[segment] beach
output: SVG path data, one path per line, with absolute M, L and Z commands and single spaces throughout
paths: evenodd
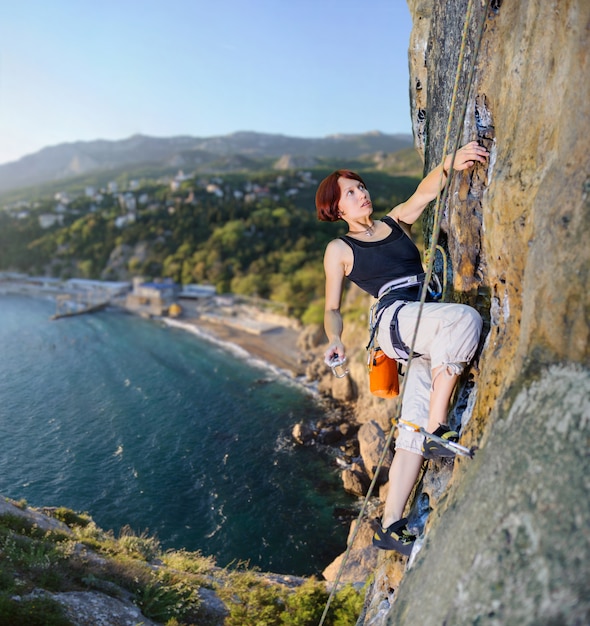
M 267 321 L 261 313 L 254 314 L 251 308 L 236 305 L 224 311 L 212 313 L 208 307 L 193 303 L 182 303 L 183 313 L 177 318 L 162 318 L 167 325 L 182 328 L 221 345 L 240 348 L 241 356 L 261 362 L 295 379 L 305 374 L 304 356 L 297 346 L 300 330 L 289 325 L 286 318 L 282 324 L 275 316 L 272 321 Z
M 130 313 L 162 320 L 166 325 L 182 329 L 221 346 L 236 358 L 248 360 L 301 383 L 305 373 L 305 357 L 298 348 L 298 341 L 301 330 L 294 320 L 275 314 L 271 314 L 254 306 L 229 302 L 221 306 L 214 304 L 214 299 L 181 299 L 181 315 L 173 317 L 167 316 L 159 317 L 145 314 L 138 307 L 132 308 L 126 306 L 125 297 L 111 298 L 110 305 Z M 20 277 L 16 280 L 0 281 L 0 294 L 14 294 L 53 299 L 57 301 L 59 297 L 73 294 L 61 281 L 50 279 L 35 279 L 27 280 Z
M 240 347 L 254 357 L 282 370 L 288 371 L 295 376 L 304 375 L 304 369 L 301 363 L 301 356 L 296 346 L 299 333 L 290 328 L 276 328 L 260 334 L 253 334 L 228 325 L 214 323 L 199 319 L 190 321 L 202 330 L 223 342 L 234 344 Z

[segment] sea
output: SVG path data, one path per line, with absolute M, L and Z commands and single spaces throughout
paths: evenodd
M 314 421 L 322 417 L 322 410 L 314 395 L 284 376 L 229 349 L 183 330 L 114 310 L 51 320 L 56 304 L 47 299 L 0 294 L 0 496 L 25 501 L 30 506 L 61 506 L 90 514 L 99 527 L 118 535 L 124 527 L 158 538 L 163 549 L 186 549 L 214 557 L 220 567 L 245 564 L 270 572 L 307 576 L 318 575 L 346 546 L 348 526 L 335 512 L 355 506 L 355 500 L 344 492 L 339 473 L 330 451 L 296 445 L 291 438 L 292 425 L 301 420 Z

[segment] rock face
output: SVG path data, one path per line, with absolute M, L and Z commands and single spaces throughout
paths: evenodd
M 144 626 L 157 626 L 157 623 L 146 618 L 137 607 L 129 603 L 95 592 L 79 591 L 48 594 L 65 607 L 67 617 L 77 626 L 136 626 L 140 624 Z
M 463 443 L 480 447 L 473 460 L 456 460 L 443 496 L 433 502 L 425 533 L 408 567 L 393 554 L 381 554 L 361 622 L 367 626 L 428 624 L 556 624 L 579 625 L 590 623 L 590 545 L 589 520 L 590 456 L 586 447 L 590 436 L 589 279 L 590 204 L 589 111 L 590 4 L 585 0 L 491 0 L 486 18 L 481 1 L 474 1 L 456 107 L 467 104 L 464 122 L 457 111 L 450 129 L 453 140 L 459 132 L 461 144 L 476 138 L 490 150 L 489 164 L 455 176 L 444 211 L 440 241 L 449 252 L 454 299 L 475 305 L 486 321 L 484 343 L 477 358 L 468 410 L 463 413 Z M 468 1 L 408 0 L 415 24 L 410 47 L 410 89 L 415 140 L 428 171 L 441 159 Z M 470 93 L 466 91 L 468 69 L 474 61 L 481 17 L 486 20 Z M 426 239 L 432 235 L 432 215 L 426 221 Z M 395 583 L 401 569 L 406 568 L 400 584 Z
M 590 429 L 590 377 L 583 367 L 572 365 L 554 365 L 541 372 L 538 377 L 522 385 L 511 400 L 509 409 L 488 428 L 481 450 L 449 490 L 449 503 L 433 522 L 422 550 L 401 584 L 387 624 L 405 624 L 418 618 L 420 624 L 523 624 L 587 624 L 589 615 L 588 584 L 590 577 L 588 561 L 588 493 L 590 478 L 581 465 L 581 460 L 588 456 L 586 443 Z M 420 602 L 420 597 L 436 598 L 436 611 Z
M 385 442 L 385 436 L 381 427 L 373 420 L 362 425 L 358 434 L 360 450 L 361 455 L 369 478 L 373 479 L 381 456 L 382 456 Z M 387 450 L 383 459 L 380 470 L 378 482 L 386 482 L 393 455 L 391 450 Z

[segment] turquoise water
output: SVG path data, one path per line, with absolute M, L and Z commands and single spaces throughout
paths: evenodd
M 114 311 L 50 321 L 54 308 L 52 301 L 0 295 L 0 495 L 26 500 L 31 506 L 61 506 L 90 513 L 98 525 L 117 533 L 126 524 L 138 533 L 146 531 L 159 538 L 164 548 L 184 548 L 215 556 L 219 566 L 243 560 L 264 570 L 304 575 L 316 574 L 345 549 L 347 527 L 334 519 L 333 508 L 352 504 L 329 458 L 316 449 L 293 446 L 289 432 L 296 421 L 322 416 L 312 396 L 191 333 Z

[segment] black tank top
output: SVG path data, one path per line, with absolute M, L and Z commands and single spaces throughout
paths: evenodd
M 419 251 L 413 242 L 394 219 L 385 215 L 381 220 L 393 230 L 385 239 L 378 241 L 360 241 L 346 235 L 339 237 L 351 247 L 354 258 L 352 272 L 346 277 L 365 291 L 377 298 L 380 287 L 393 280 L 422 273 L 423 269 Z M 396 299 L 416 301 L 420 296 L 420 286 L 396 290 Z

